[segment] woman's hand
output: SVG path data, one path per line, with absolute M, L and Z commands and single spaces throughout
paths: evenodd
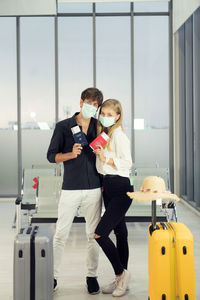
M 99 146 L 98 149 L 94 150 L 94 153 L 99 156 L 99 158 L 104 164 L 106 160 L 106 157 L 104 155 L 104 150 L 102 146 Z

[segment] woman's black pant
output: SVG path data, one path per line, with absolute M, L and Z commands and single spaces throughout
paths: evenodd
M 100 238 L 96 238 L 96 240 L 101 247 L 105 254 L 107 256 L 113 267 L 115 274 L 118 275 L 122 273 L 124 269 L 127 269 L 129 253 L 128 242 L 128 234 L 126 225 L 125 220 L 125 215 L 130 206 L 132 201 L 126 194 L 129 191 L 133 191 L 133 188 L 130 184 L 129 178 L 116 175 L 106 175 L 103 179 L 103 195 L 105 208 L 105 212 L 100 221 L 94 233 L 100 236 Z M 113 229 L 116 236 L 116 247 L 109 236 Z

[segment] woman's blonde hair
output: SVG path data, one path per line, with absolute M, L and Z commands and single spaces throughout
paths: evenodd
M 123 116 L 122 107 L 120 101 L 119 101 L 115 99 L 106 99 L 108 100 L 104 101 L 100 109 L 99 116 L 100 116 L 102 108 L 107 107 L 112 108 L 116 113 L 116 114 L 120 115 L 119 119 L 117 120 L 115 124 L 109 127 L 104 127 L 98 119 L 97 128 L 97 133 L 98 135 L 103 132 L 105 132 L 111 139 L 112 133 L 116 128 L 117 128 L 121 126 L 123 128 L 122 122 Z M 105 148 L 107 147 L 110 151 L 110 139 L 109 142 L 103 147 Z

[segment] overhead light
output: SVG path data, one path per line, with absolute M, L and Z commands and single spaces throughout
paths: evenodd
M 139 130 L 137 129 L 142 130 L 144 129 L 144 119 L 134 119 L 134 129 L 135 129 Z

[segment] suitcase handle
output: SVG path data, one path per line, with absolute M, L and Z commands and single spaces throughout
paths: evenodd
M 167 230 L 167 225 L 166 227 L 165 223 L 161 222 L 160 223 L 164 230 Z
M 158 230 L 160 229 L 158 225 L 156 225 L 156 200 L 153 200 L 152 203 L 152 223 L 150 227 L 149 228 L 150 235 L 152 235 L 153 231 Z
M 18 205 L 22 202 L 22 197 L 20 196 L 19 195 L 16 199 L 15 204 Z
M 17 234 L 20 233 L 21 225 L 21 208 L 22 196 L 19 195 L 16 199 L 15 201 L 16 207 L 16 224 Z
M 156 200 L 153 200 L 152 203 L 152 224 L 153 228 L 156 228 Z
M 36 235 L 35 234 L 38 230 L 39 226 L 34 226 L 33 229 L 30 225 L 30 228 L 29 226 L 26 232 L 26 234 L 31 234 L 32 232 L 32 235 Z
M 153 232 L 160 229 L 158 225 L 156 225 L 156 228 L 155 226 L 154 228 L 152 223 L 149 228 L 149 232 L 151 236 Z

